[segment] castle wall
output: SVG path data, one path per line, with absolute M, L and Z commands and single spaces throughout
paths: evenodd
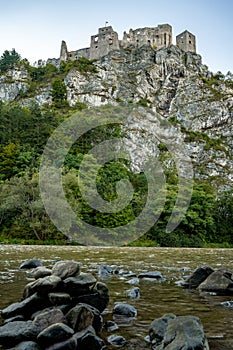
M 144 45 L 149 45 L 156 49 L 159 49 L 163 47 L 166 47 L 172 44 L 172 27 L 168 24 L 162 24 L 164 25 L 159 25 L 156 27 L 148 28 L 150 27 L 141 28 L 134 30 L 130 29 L 128 33 L 124 32 L 123 39 L 121 42 L 121 46 L 124 48 L 131 46 L 131 45 L 137 47 L 141 47 Z
M 91 36 L 91 40 L 90 47 L 68 52 L 66 42 L 62 41 L 59 61 L 66 61 L 69 59 L 74 60 L 83 57 L 91 60 L 95 59 L 99 59 L 109 54 L 111 51 L 120 49 L 120 47 L 125 48 L 132 46 L 140 48 L 145 45 L 149 45 L 156 50 L 172 45 L 172 26 L 168 24 L 162 24 L 155 27 L 151 27 L 139 28 L 135 30 L 130 29 L 129 33 L 125 32 L 121 41 L 118 39 L 118 35 L 111 26 L 99 28 L 98 34 Z M 187 52 L 189 51 L 196 53 L 196 39 L 194 35 L 186 30 L 176 37 L 176 43 L 179 48 Z M 50 61 L 57 65 L 57 59 L 51 59 Z
M 179 48 L 187 52 L 191 52 L 196 53 L 196 39 L 194 35 L 188 31 L 187 30 L 183 32 L 176 37 L 176 43 Z
M 108 54 L 110 51 L 115 50 L 119 50 L 119 41 L 117 32 L 113 31 L 112 26 L 107 26 L 109 27 L 105 27 L 99 28 L 98 34 L 96 35 L 91 36 L 90 54 L 89 58 L 92 60 L 94 59 L 98 59 Z
M 75 50 L 77 51 L 72 51 L 68 52 L 68 59 L 75 60 L 81 57 L 85 57 L 85 58 L 89 59 L 90 55 L 90 48 L 82 48 L 84 49 Z

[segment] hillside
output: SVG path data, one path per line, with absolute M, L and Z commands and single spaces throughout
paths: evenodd
M 186 153 L 192 161 L 195 182 L 199 185 L 208 184 L 211 188 L 206 193 L 211 194 L 216 202 L 220 195 L 231 192 L 233 176 L 232 142 L 233 98 L 233 77 L 230 72 L 225 76 L 219 72 L 215 75 L 209 71 L 207 66 L 202 64 L 201 56 L 194 53 L 181 51 L 177 46 L 171 46 L 154 51 L 149 45 L 140 48 L 130 47 L 113 51 L 99 60 L 91 61 L 81 58 L 75 61 L 62 62 L 59 67 L 48 64 L 46 66 L 32 67 L 25 61 L 18 61 L 15 66 L 0 75 L 0 98 L 3 102 L 1 118 L 5 132 L 1 131 L 2 139 L 1 153 L 9 143 L 15 144 L 21 154 L 24 141 L 25 141 L 24 154 L 34 148 L 36 155 L 32 155 L 26 168 L 30 168 L 29 163 L 34 159 L 34 169 L 38 169 L 38 162 L 46 139 L 58 124 L 78 110 L 84 109 L 87 116 L 90 109 L 106 105 L 107 110 L 111 106 L 142 107 L 141 112 L 134 114 L 134 118 L 125 120 L 123 129 L 126 136 L 122 141 L 124 149 L 128 150 L 131 160 L 128 171 L 139 176 L 148 157 L 157 155 L 171 184 L 177 185 L 177 181 L 170 178 L 177 176 L 174 160 L 167 143 L 172 144 L 179 137 Z M 15 141 L 14 137 L 16 130 L 20 134 L 20 117 L 16 125 L 12 126 L 20 113 L 27 110 L 28 118 L 35 118 L 35 109 L 42 120 L 36 119 L 42 132 L 35 137 L 35 125 L 30 125 L 31 141 L 20 140 L 20 135 Z M 204 238 L 199 235 L 202 241 L 230 241 L 231 233 L 227 232 L 224 238 L 216 240 L 216 222 L 205 222 L 205 233 L 211 225 L 211 231 Z M 2 176 L 2 181 L 13 179 L 21 173 L 25 176 L 25 169 L 18 171 L 9 172 L 7 176 Z M 6 111 L 12 109 L 14 105 L 18 111 L 9 124 Z M 32 140 L 37 137 L 42 141 L 33 148 Z M 162 121 L 166 122 L 166 128 L 158 131 L 158 122 L 160 126 Z M 73 152 L 73 157 L 81 153 L 79 144 L 78 152 Z M 6 231 L 9 232 L 9 225 L 5 223 Z M 212 207 L 212 216 L 217 214 Z M 10 135 L 7 139 L 5 131 Z M 94 141 L 88 138 L 90 144 Z M 49 130 L 45 130 L 46 123 Z

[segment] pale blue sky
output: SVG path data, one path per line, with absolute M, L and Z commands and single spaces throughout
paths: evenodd
M 93 0 L 0 0 L 0 56 L 7 49 L 15 48 L 23 58 L 27 58 L 32 62 L 41 59 L 45 59 L 59 56 L 61 40 L 66 40 L 69 51 L 90 46 L 90 36 L 97 33 L 99 27 L 104 26 L 106 20 L 117 31 L 121 40 L 124 30 L 134 29 L 146 26 L 152 27 L 164 23 L 170 23 L 173 28 L 173 44 L 176 35 L 187 29 L 196 35 L 198 53 L 202 55 L 203 63 L 208 65 L 210 69 L 215 72 L 219 70 L 226 74 L 229 70 L 233 73 L 233 46 L 232 42 L 233 26 L 233 0 L 123 0 L 102 0 L 98 1 Z

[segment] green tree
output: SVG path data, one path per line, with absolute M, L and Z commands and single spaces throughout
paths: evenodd
M 52 92 L 51 90 L 52 99 L 56 107 L 60 107 L 64 106 L 67 98 L 67 89 L 65 83 L 59 78 L 55 78 L 52 84 Z
M 20 61 L 21 57 L 20 56 L 15 50 L 15 49 L 10 50 L 12 51 L 5 50 L 3 54 L 0 59 L 0 72 L 4 73 L 8 70 L 14 67 L 15 64 Z

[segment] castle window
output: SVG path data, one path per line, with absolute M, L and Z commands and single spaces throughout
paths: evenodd
M 149 41 L 148 39 L 148 43 L 151 43 L 150 39 Z
M 98 46 L 95 46 L 95 48 L 98 48 Z
M 191 40 L 189 40 L 189 44 L 193 43 L 191 41 Z
M 165 46 L 167 42 L 166 39 L 166 33 L 164 33 L 164 44 Z

